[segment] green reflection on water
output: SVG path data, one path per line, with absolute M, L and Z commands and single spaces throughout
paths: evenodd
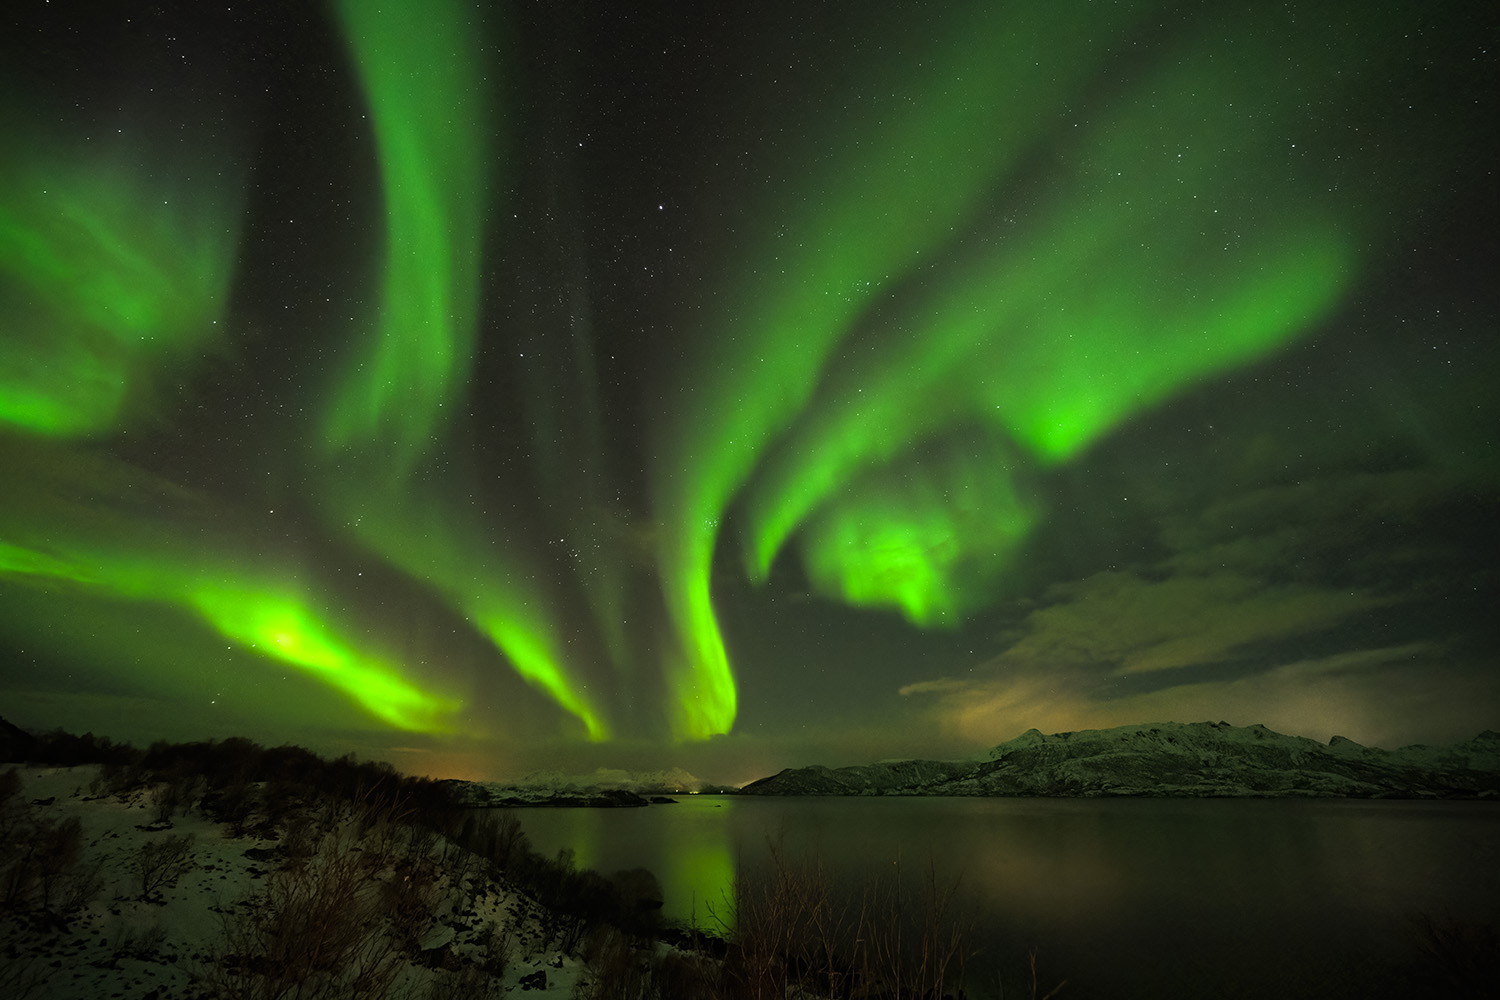
M 525 810 L 520 815 L 522 826 L 536 851 L 548 857 L 571 848 L 577 868 L 591 868 L 609 877 L 618 871 L 645 867 L 657 877 L 663 890 L 663 916 L 668 920 L 713 931 L 723 931 L 737 870 L 737 852 L 730 815 L 736 804 L 732 799 L 715 796 L 682 796 L 673 805 L 655 805 L 642 809 L 605 809 L 571 808 Z

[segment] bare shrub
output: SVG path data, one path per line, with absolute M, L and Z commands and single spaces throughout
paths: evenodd
M 390 994 L 393 980 L 406 961 L 400 945 L 413 941 L 413 928 L 431 919 L 430 909 L 424 914 L 406 906 L 392 908 L 396 898 L 353 834 L 353 826 L 349 824 L 325 838 L 307 862 L 274 872 L 261 892 L 243 902 L 224 919 L 224 944 L 216 962 L 203 974 L 215 995 L 230 1000 L 276 1000 L 287 996 L 303 1000 L 376 1000 Z
M 243 836 L 248 821 L 257 804 L 256 790 L 243 781 L 236 780 L 220 786 L 203 797 L 202 806 L 205 814 L 216 821 L 228 825 L 230 835 L 234 837 Z
M 18 796 L 24 784 L 18 771 L 14 766 L 0 773 L 0 819 L 4 816 L 13 803 L 19 801 Z
M 486 861 L 494 873 L 508 873 L 528 858 L 530 846 L 519 820 L 513 812 L 505 811 L 481 816 L 470 815 L 466 817 L 453 838 L 454 842 Z
M 51 909 L 58 886 L 72 870 L 81 857 L 83 844 L 81 820 L 75 816 L 61 822 L 38 831 L 35 858 L 37 878 L 41 891 L 42 907 Z
M 640 936 L 653 937 L 660 926 L 660 917 L 663 904 L 663 892 L 659 881 L 653 873 L 642 868 L 619 871 L 610 878 L 615 893 L 616 921 L 623 929 Z
M 406 855 L 409 860 L 429 862 L 438 839 L 436 831 L 427 826 L 414 825 L 407 827 Z
M 583 955 L 589 973 L 577 981 L 573 996 L 579 1000 L 636 1000 L 653 995 L 650 955 L 637 948 L 627 935 L 617 928 L 605 924 L 593 928 L 583 948 Z
M 753 998 L 785 997 L 788 984 L 786 958 L 791 949 L 792 905 L 793 893 L 790 871 L 776 862 L 768 879 L 758 880 L 742 874 L 737 877 L 727 911 L 709 905 L 710 918 L 720 926 L 730 944 L 724 963 L 724 976 L 732 996 Z M 779 854 L 773 850 L 773 860 L 779 861 Z
M 654 980 L 657 996 L 674 1000 L 715 1000 L 722 995 L 720 991 L 721 968 L 718 962 L 704 955 L 670 951 L 657 961 L 654 970 Z
M 457 845 L 445 841 L 439 863 L 454 885 L 461 886 L 474 874 L 478 859 L 474 853 Z
M 155 923 L 145 928 L 137 928 L 122 922 L 117 929 L 114 939 L 111 943 L 111 950 L 114 959 L 131 958 L 144 960 L 153 958 L 166 938 L 165 928 L 160 923 Z
M 858 894 L 840 893 L 819 861 L 790 864 L 779 844 L 771 844 L 771 866 L 764 875 L 738 877 L 727 909 L 709 908 L 711 919 L 719 925 L 728 943 L 722 969 L 724 995 L 741 1000 L 802 995 L 826 997 L 875 996 L 897 1000 L 957 995 L 962 992 L 964 967 L 971 954 L 972 923 L 958 904 L 958 882 L 940 882 L 934 865 L 929 865 L 918 885 L 903 884 L 898 863 L 892 879 L 873 879 Z
M 267 824 L 273 827 L 279 826 L 295 815 L 303 804 L 304 787 L 284 778 L 278 778 L 267 782 L 261 794 L 262 806 Z
M 391 924 L 391 932 L 401 950 L 414 955 L 420 948 L 420 942 L 430 927 L 439 900 L 436 882 L 436 873 L 429 865 L 404 863 L 398 866 L 390 880 L 381 883 L 382 907 Z
M 496 1000 L 504 994 L 500 980 L 481 967 L 469 965 L 454 971 L 439 972 L 433 978 L 425 994 L 425 1000 Z
M 55 916 L 63 915 L 79 904 L 77 887 L 71 885 L 83 848 L 81 822 L 75 817 L 59 822 L 49 822 L 29 806 L 12 804 L 0 819 L 0 856 L 8 859 L 0 873 L 0 912 L 20 913 L 38 905 Z
M 0 920 L 28 913 L 59 929 L 66 929 L 69 918 L 99 891 L 102 858 L 84 862 L 82 823 L 76 816 L 60 821 L 50 820 L 44 811 L 24 801 L 22 783 L 15 769 L 0 775 Z
M 11 822 L 0 834 L 0 846 L 6 859 L 0 872 L 0 914 L 19 912 L 30 906 L 40 882 L 37 861 L 36 827 L 21 820 L 21 810 L 11 809 L 7 817 Z
M 312 818 L 304 812 L 297 814 L 288 820 L 282 832 L 281 841 L 281 849 L 285 857 L 293 863 L 303 863 L 314 854 L 317 848 L 317 832 Z
M 95 898 L 102 889 L 104 882 L 102 874 L 105 859 L 100 855 L 82 861 L 63 873 L 57 882 L 55 891 L 51 892 L 52 903 L 51 910 L 66 920 L 75 914 Z
M 106 776 L 106 792 L 122 801 L 127 800 L 133 792 L 140 788 L 147 779 L 147 773 L 138 762 L 115 762 L 104 765 L 101 774 Z
M 195 866 L 193 855 L 193 834 L 184 834 L 180 836 L 170 836 L 143 843 L 134 862 L 134 868 L 140 879 L 141 899 L 148 899 L 161 890 L 172 886 L 184 874 Z
M 958 912 L 956 900 L 959 881 L 946 884 L 939 881 L 934 864 L 929 862 L 919 886 L 910 889 L 902 884 L 898 862 L 895 877 L 888 883 L 877 879 L 867 887 L 860 933 L 859 966 L 864 979 L 880 983 L 894 997 L 942 996 L 952 986 L 962 986 L 964 963 L 973 955 L 968 943 L 973 923 Z
M 163 826 L 170 826 L 171 818 L 182 804 L 182 796 L 184 789 L 175 782 L 167 781 L 156 784 L 151 790 L 153 823 Z
M 187 773 L 176 779 L 176 784 L 181 811 L 184 816 L 196 805 L 200 804 L 207 787 L 207 779 L 200 773 Z
M 187 762 L 178 762 L 171 770 L 158 775 L 159 780 L 149 788 L 149 800 L 152 811 L 153 822 L 160 827 L 170 826 L 172 817 L 179 813 L 186 814 L 203 796 L 206 783 L 203 776 L 190 770 Z
M 1500 931 L 1493 925 L 1460 921 L 1449 918 L 1438 921 L 1425 914 L 1415 918 L 1421 962 L 1412 972 L 1414 983 L 1436 995 L 1454 998 L 1481 998 L 1493 995 L 1494 984 L 1500 981 Z
M 497 978 L 503 975 L 509 964 L 510 956 L 514 946 L 514 927 L 508 923 L 501 925 L 490 921 L 482 930 L 480 935 L 481 947 L 484 956 L 482 967 L 488 974 Z
M 770 870 L 763 875 L 741 875 L 736 880 L 727 910 L 709 905 L 709 915 L 729 943 L 723 965 L 726 993 L 737 998 L 785 997 L 789 989 L 805 987 L 831 997 L 843 994 L 850 983 L 853 966 L 851 951 L 858 943 L 856 933 L 864 916 L 849 899 L 835 896 L 831 879 L 818 861 L 790 865 L 779 842 L 770 844 Z
M 22 954 L 11 948 L 0 949 L 0 995 L 10 1000 L 26 1000 L 41 995 L 46 989 L 55 970 L 46 966 L 39 956 Z

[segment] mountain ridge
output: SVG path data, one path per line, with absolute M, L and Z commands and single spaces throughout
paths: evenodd
M 967 761 L 906 760 L 833 768 L 818 765 L 787 769 L 744 786 L 741 795 L 862 795 L 1037 796 L 1453 798 L 1500 799 L 1500 733 L 1488 730 L 1467 741 L 1446 746 L 1413 745 L 1394 750 L 1367 747 L 1339 735 L 1324 743 L 1272 731 L 1263 725 L 1236 727 L 1224 722 L 1157 723 L 1045 735 L 1034 728 Z
M 651 802 L 662 802 L 675 795 L 730 793 L 732 788 L 707 782 L 680 768 L 643 772 L 601 767 L 588 775 L 570 775 L 548 770 L 531 772 L 516 782 L 480 782 L 452 779 L 441 780 L 454 801 L 473 808 L 536 806 L 591 806 L 595 807 L 644 806 Z

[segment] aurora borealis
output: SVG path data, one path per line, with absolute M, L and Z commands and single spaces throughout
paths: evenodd
M 1495 15 L 1463 4 L 1176 5 L 1145 3 L 874 4 L 586 5 L 337 2 L 207 10 L 175 3 L 145 11 L 25 1 L 0 18 L 0 716 L 139 740 L 239 735 L 388 758 L 415 772 L 501 777 L 540 767 L 682 767 L 732 781 L 791 764 L 970 753 L 1024 731 L 1208 718 L 1378 744 L 1459 739 L 1497 723 L 1496 348 Z

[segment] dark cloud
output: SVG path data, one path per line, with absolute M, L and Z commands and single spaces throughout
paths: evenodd
M 1340 733 L 1371 742 L 1432 739 L 1484 728 L 1495 707 L 1494 630 L 1483 607 L 1495 595 L 1495 574 L 1484 541 L 1494 536 L 1485 514 L 1497 508 L 1489 477 L 1431 468 L 1349 472 L 1232 492 L 1200 509 L 1157 518 L 1161 559 L 1128 569 L 1109 569 L 1051 587 L 1006 635 L 1004 651 L 965 677 L 912 683 L 901 694 L 931 697 L 944 724 L 975 738 L 995 739 L 1044 717 L 1072 728 L 1152 718 L 1218 718 L 1271 724 L 1310 734 Z

